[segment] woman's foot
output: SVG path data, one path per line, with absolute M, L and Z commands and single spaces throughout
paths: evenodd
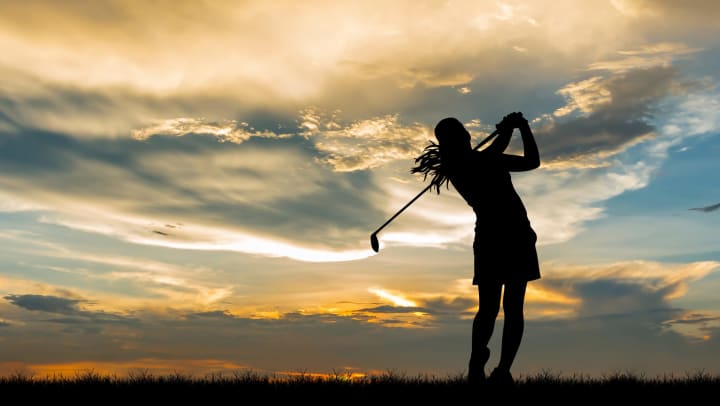
M 484 369 L 490 355 L 490 352 L 488 348 L 484 348 L 483 350 L 478 351 L 471 354 L 471 358 L 469 364 L 468 373 L 467 377 L 470 384 L 479 384 L 484 382 L 486 378 Z
M 507 386 L 514 386 L 514 380 L 509 370 L 497 368 L 495 368 L 491 373 L 487 380 L 488 382 L 496 385 Z

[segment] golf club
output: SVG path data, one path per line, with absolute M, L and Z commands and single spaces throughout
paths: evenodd
M 431 188 L 434 184 L 432 182 L 421 191 L 411 200 L 406 204 L 391 217 L 383 224 L 371 234 L 370 239 L 372 250 L 379 253 L 379 242 L 377 236 L 377 234 L 399 215 L 413 203 Z M 475 145 L 474 150 L 478 149 L 499 133 L 496 129 L 476 146 Z

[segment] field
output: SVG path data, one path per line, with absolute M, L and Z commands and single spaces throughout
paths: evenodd
M 272 401 L 289 401 L 296 403 L 330 404 L 379 402 L 383 404 L 400 402 L 448 404 L 452 402 L 483 404 L 495 404 L 498 397 L 534 402 L 573 403 L 580 401 L 629 402 L 706 400 L 710 396 L 720 394 L 720 377 L 700 372 L 680 377 L 667 376 L 651 378 L 620 373 L 597 378 L 587 378 L 580 375 L 566 376 L 549 373 L 517 377 L 514 386 L 469 385 L 464 376 L 448 377 L 419 376 L 410 377 L 390 372 L 375 376 L 355 377 L 339 374 L 323 377 L 300 374 L 292 377 L 267 376 L 248 372 L 226 375 L 213 375 L 198 377 L 180 374 L 157 376 L 141 371 L 129 374 L 125 377 L 105 376 L 90 371 L 79 373 L 69 377 L 55 376 L 41 378 L 22 374 L 0 377 L 0 391 L 5 397 L 18 396 L 26 402 L 46 400 L 79 403 L 156 401 L 167 402 L 200 401 L 204 404 L 213 401 L 231 401 L 238 404 L 255 404 Z

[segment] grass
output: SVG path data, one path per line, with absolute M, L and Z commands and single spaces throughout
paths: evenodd
M 203 401 L 235 399 L 240 404 L 258 404 L 251 399 L 276 400 L 289 400 L 294 402 L 333 403 L 402 402 L 406 404 L 410 402 L 435 403 L 466 402 L 472 398 L 476 404 L 491 404 L 497 396 L 521 398 L 532 400 L 557 402 L 598 401 L 659 401 L 701 399 L 720 393 L 720 376 L 713 376 L 701 371 L 680 377 L 666 376 L 652 378 L 626 373 L 617 373 L 597 378 L 576 375 L 566 376 L 548 371 L 533 375 L 517 377 L 514 387 L 499 387 L 488 384 L 473 386 L 467 383 L 464 375 L 438 377 L 425 375 L 412 377 L 390 371 L 384 374 L 359 377 L 338 373 L 325 378 L 301 373 L 295 376 L 283 377 L 246 372 L 227 374 L 214 374 L 197 377 L 188 374 L 154 375 L 144 369 L 124 376 L 104 375 L 91 371 L 80 372 L 70 376 L 55 375 L 42 378 L 26 373 L 16 373 L 0 378 L 0 393 L 7 396 L 18 395 L 26 401 L 47 400 L 97 403 L 106 400 L 125 402 L 155 399 L 164 403 L 171 401 Z

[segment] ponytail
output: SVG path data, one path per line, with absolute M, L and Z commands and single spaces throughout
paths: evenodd
M 430 175 L 431 179 L 431 188 L 435 188 L 437 193 L 440 194 L 440 189 L 443 184 L 449 189 L 450 176 L 459 159 L 459 155 L 465 147 L 469 147 L 469 143 L 470 135 L 460 121 L 453 117 L 449 117 L 439 121 L 434 130 L 437 139 L 439 143 L 437 144 L 431 141 L 429 145 L 424 149 L 424 153 L 415 159 L 416 166 L 411 169 L 411 173 L 422 173 L 425 181 Z

